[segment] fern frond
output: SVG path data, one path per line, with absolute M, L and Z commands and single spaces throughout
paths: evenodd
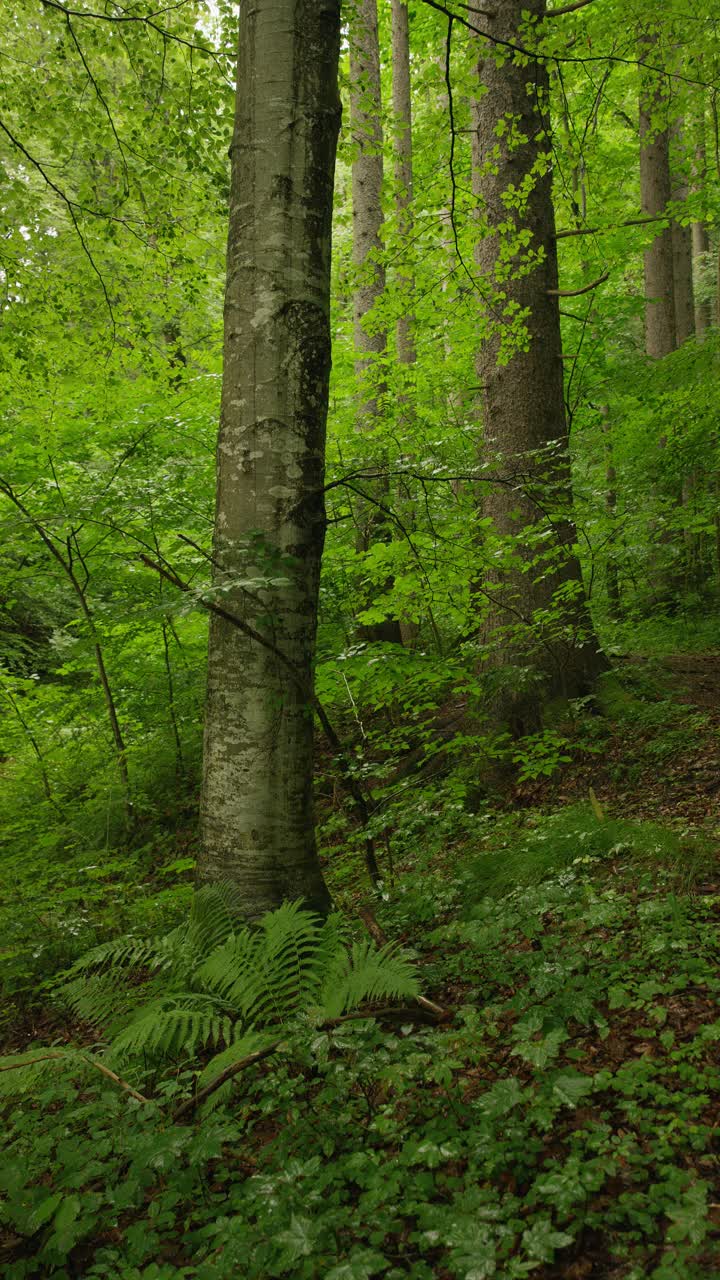
M 153 967 L 157 960 L 159 945 L 166 940 L 129 938 L 125 937 L 101 944 L 93 948 L 78 959 L 69 969 L 59 976 L 58 986 L 61 991 L 65 982 L 91 972 L 98 972 L 108 969 L 127 969 Z
M 198 1090 L 205 1088 L 226 1070 L 250 1055 L 266 1048 L 276 1042 L 273 1035 L 250 1031 L 243 1034 L 210 1060 L 198 1078 L 197 1082 Z M 210 1110 L 227 1101 L 232 1091 L 233 1081 L 228 1079 L 203 1104 L 205 1109 Z
M 195 979 L 199 987 L 203 990 L 215 993 L 226 1000 L 239 1013 L 242 1008 L 242 990 L 257 964 L 258 935 L 252 933 L 248 928 L 244 928 L 211 953 L 196 972 Z
M 87 1055 L 76 1049 L 56 1048 L 0 1057 L 0 1097 L 6 1098 L 19 1097 L 36 1091 L 41 1082 L 51 1075 L 57 1075 L 67 1071 L 72 1071 L 76 1074 L 91 1067 Z
M 76 1017 L 108 1030 L 124 1021 L 139 1004 L 147 1001 L 149 993 L 146 985 L 129 986 L 126 972 L 110 969 L 77 977 L 63 986 L 59 993 Z
M 217 1045 L 231 1041 L 233 1036 L 233 1020 L 212 1005 L 198 1006 L 196 997 L 194 1005 L 190 1003 L 192 996 L 169 1007 L 168 997 L 143 1007 L 137 1016 L 114 1037 L 111 1050 L 112 1059 L 121 1061 L 140 1056 L 157 1057 L 188 1056 L 209 1045 Z
M 303 909 L 300 903 L 289 903 L 263 916 L 260 929 L 243 928 L 209 956 L 195 977 L 202 988 L 220 993 L 246 1025 L 281 1021 L 298 1008 L 311 1003 L 319 987 L 329 941 L 326 936 L 324 948 L 319 946 L 324 926 L 315 915 Z
M 416 998 L 419 994 L 419 985 L 415 967 L 409 959 L 400 954 L 393 943 L 379 949 L 370 940 L 354 943 L 350 951 L 344 949 L 338 953 L 335 961 L 325 973 L 319 1000 L 323 1015 L 327 1019 L 338 1017 L 358 1007 L 364 1002 L 385 998 Z
M 280 1022 L 310 1003 L 322 980 L 322 958 L 318 945 L 323 923 L 318 916 L 303 909 L 299 903 L 288 903 L 263 917 L 253 981 L 248 984 L 243 998 L 244 1012 L 255 1023 Z
M 236 886 L 224 882 L 214 885 L 203 886 L 194 894 L 185 940 L 185 950 L 192 957 L 195 966 L 218 947 L 225 943 L 235 930 L 239 916 L 238 890 Z

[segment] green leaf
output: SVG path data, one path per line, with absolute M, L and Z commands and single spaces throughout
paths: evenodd
M 32 1211 L 27 1220 L 27 1232 L 34 1233 L 49 1220 L 58 1208 L 63 1199 L 61 1193 L 53 1193 L 42 1200 Z
M 706 1183 L 694 1182 L 685 1192 L 679 1204 L 674 1208 L 668 1209 L 667 1214 L 673 1224 L 668 1231 L 668 1239 L 672 1241 L 687 1240 L 694 1245 L 700 1244 L 704 1239 L 709 1228 L 707 1199 L 708 1187 Z
M 524 1247 L 531 1258 L 546 1262 L 553 1262 L 555 1251 L 573 1243 L 573 1237 L 568 1234 L 555 1230 L 549 1218 L 542 1218 L 523 1232 L 522 1241 Z
M 289 1228 L 277 1236 L 278 1242 L 283 1245 L 285 1256 L 288 1262 L 293 1262 L 302 1257 L 308 1257 L 313 1251 L 318 1233 L 318 1229 L 311 1219 L 292 1214 Z
M 518 1043 L 512 1052 L 519 1056 L 539 1070 L 541 1070 L 558 1055 L 562 1043 L 568 1039 L 568 1033 L 563 1028 L 556 1028 L 541 1039 L 536 1041 L 529 1040 Z
M 586 1075 L 568 1073 L 556 1077 L 553 1082 L 553 1093 L 558 1096 L 563 1104 L 574 1108 L 581 1099 L 593 1091 L 593 1078 Z
M 325 1280 L 369 1280 L 388 1268 L 389 1264 L 381 1254 L 370 1250 L 357 1250 L 345 1261 L 332 1268 L 325 1276 Z
M 54 1221 L 54 1228 L 56 1232 L 61 1233 L 71 1226 L 79 1214 L 82 1207 L 82 1202 L 79 1196 L 72 1195 L 63 1198 L 62 1203 L 56 1213 Z
M 482 1113 L 493 1119 L 502 1117 L 519 1106 L 526 1093 L 515 1076 L 499 1080 L 485 1093 L 478 1099 L 476 1106 Z

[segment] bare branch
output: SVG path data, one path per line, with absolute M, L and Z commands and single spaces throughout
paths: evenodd
M 557 9 L 546 10 L 544 17 L 549 18 L 562 16 L 579 10 L 594 2 L 594 0 L 574 0 L 574 3 L 570 3 Z
M 564 298 L 581 296 L 593 290 L 603 283 L 609 278 L 610 272 L 607 271 L 597 279 L 589 284 L 577 290 L 546 290 L 548 295 Z
M 83 1054 L 79 1054 L 77 1059 L 99 1071 L 105 1076 L 140 1103 L 149 1104 L 151 1100 L 138 1092 L 119 1076 L 107 1067 L 96 1060 L 88 1057 Z M 41 1062 L 53 1060 L 64 1060 L 72 1063 L 73 1059 L 68 1053 L 57 1052 L 50 1052 L 33 1058 L 0 1066 L 0 1072 L 15 1070 L 34 1065 Z
M 253 1064 L 276 1053 L 286 1047 L 280 1039 L 262 1049 L 256 1051 L 237 1061 L 223 1071 L 212 1081 L 192 1097 L 181 1104 L 174 1112 L 172 1117 L 174 1123 L 193 1111 L 225 1083 Z
M 583 227 L 556 231 L 555 240 L 579 236 L 599 234 L 621 228 L 639 226 L 670 220 L 668 213 L 659 215 L 650 215 L 626 220 L 619 223 L 605 226 Z

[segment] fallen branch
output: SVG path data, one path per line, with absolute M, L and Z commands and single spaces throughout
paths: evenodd
M 388 939 L 369 907 L 360 907 L 358 913 L 373 941 L 381 948 L 390 944 Z M 417 1007 L 432 1015 L 433 1022 L 443 1022 L 450 1021 L 453 1015 L 451 1010 L 446 1009 L 422 996 L 415 997 Z
M 173 1112 L 172 1117 L 174 1123 L 194 1110 L 225 1083 L 253 1064 L 276 1053 L 285 1046 L 282 1040 L 278 1040 L 263 1049 L 255 1051 L 234 1063 L 223 1071 L 212 1081 L 192 1097 L 184 1102 Z
M 35 1065 L 44 1061 L 53 1060 L 58 1061 L 63 1060 L 67 1062 L 80 1061 L 96 1069 L 109 1079 L 124 1091 L 128 1092 L 136 1101 L 146 1104 L 151 1103 L 150 1099 L 141 1094 L 110 1069 L 97 1061 L 80 1054 L 75 1058 L 68 1054 L 60 1052 L 54 1053 L 50 1052 L 31 1059 L 0 1066 L 0 1071 L 14 1070 Z

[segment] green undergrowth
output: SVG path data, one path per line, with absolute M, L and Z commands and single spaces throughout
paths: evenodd
M 718 1019 L 720 884 L 714 850 L 655 827 L 602 817 L 589 806 L 523 822 L 479 823 L 475 837 L 417 863 L 376 911 L 388 935 L 401 939 L 428 995 L 452 1013 L 451 1021 L 426 1027 L 410 1011 L 399 1021 L 369 1017 L 325 1027 L 308 1015 L 296 1025 L 291 1052 L 258 1062 L 236 1076 L 230 1095 L 210 1112 L 171 1118 L 203 1066 L 190 1053 L 134 1068 L 133 1085 L 154 1100 L 140 1103 L 101 1076 L 46 1076 L 36 1090 L 5 1104 L 0 1259 L 6 1280 L 53 1277 L 153 1280 L 289 1277 L 295 1280 L 466 1280 L 577 1277 L 641 1280 L 709 1280 L 720 1276 Z

